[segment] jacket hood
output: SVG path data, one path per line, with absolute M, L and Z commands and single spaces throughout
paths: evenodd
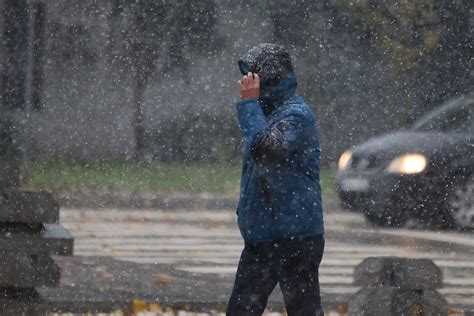
M 248 51 L 240 58 L 238 62 L 241 73 L 245 75 L 249 72 L 256 73 L 259 75 L 262 81 L 272 81 L 276 82 L 286 77 L 288 73 L 293 71 L 290 55 L 283 46 L 275 44 L 263 43 L 254 47 Z
M 249 50 L 238 61 L 240 72 L 245 76 L 248 72 L 257 73 L 261 79 L 260 86 L 260 98 L 259 100 L 265 115 L 267 116 L 292 96 L 295 94 L 297 83 L 296 76 L 293 70 L 290 55 L 283 46 L 275 44 L 262 43 Z

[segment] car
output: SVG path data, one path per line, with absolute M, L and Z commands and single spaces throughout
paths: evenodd
M 447 228 L 474 228 L 474 222 L 474 108 L 474 94 L 468 94 L 448 101 L 414 122 L 411 128 L 398 131 L 373 138 L 342 153 L 338 162 L 338 170 L 336 176 L 336 186 L 340 200 L 346 209 L 363 213 L 369 222 L 377 226 L 388 227 L 400 227 L 410 219 L 416 219 L 419 223 Z

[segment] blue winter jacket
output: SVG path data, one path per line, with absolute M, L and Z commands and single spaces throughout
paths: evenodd
M 246 99 L 239 102 L 236 106 L 241 132 L 244 140 L 243 165 L 240 188 L 240 197 L 237 209 L 238 223 L 241 234 L 246 242 L 269 241 L 300 236 L 322 235 L 324 230 L 321 191 L 319 174 L 320 154 L 320 146 L 315 117 L 308 105 L 296 93 L 296 75 L 292 72 L 275 86 L 267 87 L 261 83 L 260 100 Z

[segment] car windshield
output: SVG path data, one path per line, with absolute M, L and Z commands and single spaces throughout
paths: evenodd
M 452 132 L 474 134 L 474 120 L 473 116 L 474 108 L 474 98 L 460 98 L 449 102 L 442 105 L 416 121 L 413 125 L 414 130 L 429 131 L 433 131 Z

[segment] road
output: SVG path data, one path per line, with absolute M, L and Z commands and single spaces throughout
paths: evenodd
M 173 264 L 176 269 L 197 273 L 230 276 L 235 273 L 243 243 L 236 226 L 236 219 L 233 211 L 179 210 L 173 211 L 108 209 L 74 209 L 62 208 L 61 213 L 61 222 L 75 238 L 75 255 L 90 256 L 109 256 L 118 259 L 142 263 L 160 263 Z M 326 237 L 326 247 L 320 270 L 321 294 L 352 294 L 359 288 L 352 286 L 352 274 L 355 266 L 365 258 L 371 256 L 398 256 L 414 258 L 431 258 L 443 271 L 445 287 L 439 290 L 451 304 L 474 305 L 474 234 L 470 232 L 441 231 L 416 229 L 377 229 L 367 224 L 360 214 L 342 212 L 329 212 L 325 215 Z

